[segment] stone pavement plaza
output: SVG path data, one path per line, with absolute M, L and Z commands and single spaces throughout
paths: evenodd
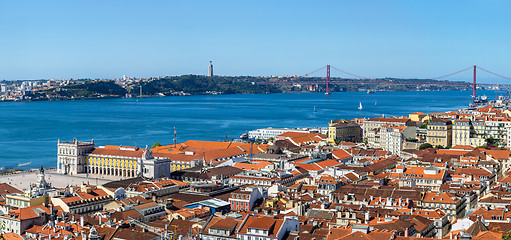
M 47 182 L 51 183 L 52 187 L 61 188 L 65 187 L 69 185 L 75 185 L 80 186 L 83 182 L 87 184 L 100 185 L 111 181 L 120 180 L 120 178 L 116 177 L 112 177 L 89 175 L 88 178 L 85 174 L 73 175 L 74 176 L 57 174 L 54 170 L 45 170 L 45 178 Z M 31 183 L 37 183 L 37 176 L 40 171 L 31 171 L 29 172 L 25 172 L 14 174 L 0 175 L 0 183 L 7 183 L 20 190 L 23 191 L 28 189 Z

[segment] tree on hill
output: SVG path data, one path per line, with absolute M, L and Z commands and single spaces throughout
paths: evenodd
M 279 87 L 272 84 L 267 84 L 266 78 L 250 77 L 239 77 L 217 76 L 211 77 L 196 75 L 184 75 L 182 76 L 172 76 L 150 81 L 145 81 L 142 83 L 144 94 L 151 95 L 158 93 L 169 94 L 173 92 L 178 92 L 182 91 L 186 93 L 195 94 L 203 94 L 209 92 L 215 92 L 227 94 L 242 93 L 266 93 L 264 92 L 274 93 L 283 92 Z M 133 87 L 129 89 L 131 93 L 136 93 L 138 88 Z

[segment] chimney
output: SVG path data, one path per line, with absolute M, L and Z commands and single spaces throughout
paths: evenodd
M 102 218 L 103 217 L 99 216 L 99 226 L 103 225 L 102 224 Z
M 405 234 L 404 232 L 406 238 L 407 236 L 408 238 L 409 232 L 407 231 L 409 231 L 407 227 L 405 230 Z
M 80 226 L 83 227 L 84 227 L 84 217 L 82 216 L 80 216 Z

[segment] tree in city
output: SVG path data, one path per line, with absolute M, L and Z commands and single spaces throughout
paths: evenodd
M 494 138 L 495 137 L 490 136 L 492 137 L 490 137 L 486 139 L 485 138 L 486 144 L 486 146 L 489 147 L 497 147 L 498 145 L 499 140 Z
M 501 239 L 504 240 L 511 240 L 511 229 L 510 231 L 502 235 Z
M 429 148 L 433 148 L 433 146 L 429 143 L 423 143 L 425 144 L 421 144 L 419 147 L 419 150 L 427 149 Z
M 153 148 L 157 148 L 155 147 L 163 146 L 158 142 L 157 142 L 151 147 Z

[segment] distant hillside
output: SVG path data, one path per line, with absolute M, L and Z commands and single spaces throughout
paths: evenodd
M 143 95 L 153 95 L 160 93 L 167 95 L 171 95 L 175 92 L 183 92 L 191 94 L 206 94 L 211 93 L 234 94 L 259 93 L 266 93 L 266 78 L 250 77 L 230 77 L 216 76 L 212 77 L 193 75 L 185 75 L 181 76 L 173 76 L 141 82 Z M 270 84 L 268 87 L 268 92 L 273 93 L 282 92 L 279 88 Z M 139 94 L 139 90 L 138 85 L 133 85 L 129 90 L 129 92 L 136 95 Z
M 107 95 L 117 95 L 121 96 L 125 95 L 127 91 L 113 81 L 87 81 L 86 83 L 69 86 L 67 86 L 63 89 L 67 89 L 67 92 L 75 93 L 78 95 L 102 95 L 100 94 Z
M 211 77 L 195 75 L 184 75 L 156 78 L 142 79 L 138 82 L 131 83 L 123 87 L 110 80 L 87 80 L 83 82 L 37 91 L 27 95 L 26 100 L 61 100 L 123 97 L 127 93 L 136 96 L 140 96 L 140 87 L 142 87 L 142 95 L 147 96 L 197 95 L 202 94 L 248 94 L 294 92 L 325 92 L 326 86 L 325 79 L 316 77 L 262 77 L 240 76 L 215 76 Z M 470 89 L 470 83 L 462 82 L 410 79 L 396 79 L 392 78 L 374 79 L 354 79 L 332 78 L 329 87 L 332 92 L 361 91 L 371 90 L 376 91 L 427 91 L 450 90 L 463 90 Z
M 66 85 L 66 86 L 52 88 L 35 92 L 29 95 L 32 100 L 50 100 L 54 99 L 57 100 L 80 99 L 88 99 L 108 97 L 121 97 L 125 95 L 127 91 L 122 87 L 113 81 L 87 81 L 82 83 Z

